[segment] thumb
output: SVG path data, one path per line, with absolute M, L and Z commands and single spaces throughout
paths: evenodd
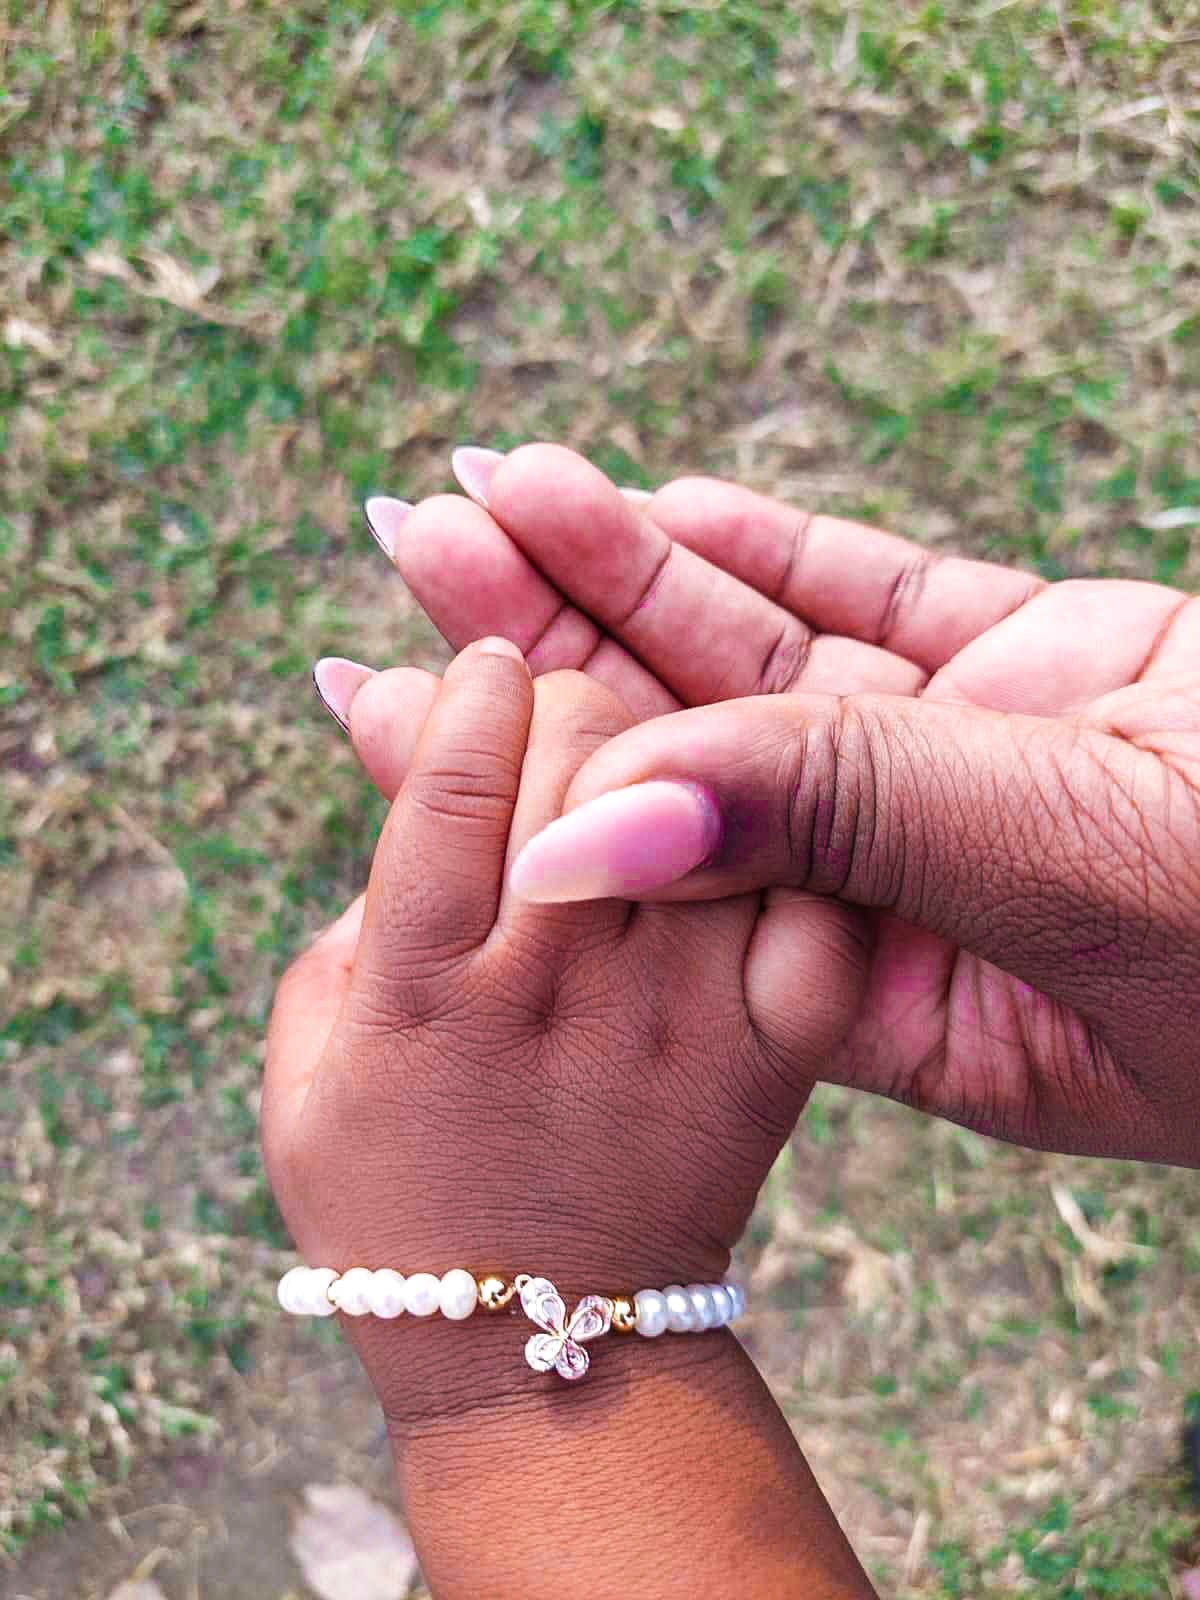
M 1083 1007 L 1112 996 L 1114 978 L 1170 954 L 1169 906 L 1153 863 L 1154 839 L 1164 839 L 1170 793 L 1158 758 L 1120 739 L 1068 722 L 898 697 L 797 694 L 732 701 L 657 718 L 618 735 L 584 762 L 569 788 L 562 816 L 529 842 L 512 867 L 511 888 L 531 900 L 572 900 L 606 896 L 663 901 L 706 899 L 782 884 L 830 893 L 861 906 L 887 910 Z M 1104 949 L 1103 963 L 1082 957 Z

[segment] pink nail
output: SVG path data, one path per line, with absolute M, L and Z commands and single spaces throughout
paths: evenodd
M 465 446 L 454 449 L 451 459 L 452 471 L 459 484 L 470 497 L 483 507 L 487 509 L 487 490 L 498 466 L 504 458 L 503 452 L 475 446 Z
M 359 688 L 375 674 L 374 669 L 348 659 L 335 657 L 319 659 L 313 670 L 313 681 L 318 694 L 326 708 L 342 727 L 348 731 L 350 705 Z
M 655 780 L 624 788 L 599 797 L 551 823 L 521 850 L 508 879 L 513 893 L 535 902 L 567 902 L 609 897 L 640 898 L 681 879 L 712 854 L 720 833 L 719 813 L 711 794 L 700 785 L 677 781 Z
M 400 525 L 411 510 L 411 503 L 385 496 L 373 496 L 365 501 L 363 508 L 369 531 L 389 558 L 394 559 L 395 551 Z

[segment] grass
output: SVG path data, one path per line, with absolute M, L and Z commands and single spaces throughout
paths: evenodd
M 1057 577 L 1092 572 L 1196 584 L 1200 506 L 1200 6 L 1107 0 L 919 5 L 575 0 L 132 5 L 8 5 L 0 36 L 0 550 L 7 624 L 0 646 L 0 1149 L 0 1428 L 0 1538 L 14 1552 L 37 1529 L 101 1509 L 120 1475 L 182 1434 L 221 1428 L 229 1393 L 279 1335 L 263 1287 L 286 1246 L 259 1168 L 254 1126 L 263 1026 L 275 977 L 299 943 L 362 881 L 381 812 L 311 699 L 306 672 L 322 651 L 437 665 L 445 654 L 374 555 L 356 504 L 375 488 L 415 498 L 446 487 L 452 445 L 561 438 L 630 484 L 699 469 Z M 1195 1533 L 1175 1464 L 1182 1403 L 1200 1384 L 1185 1288 L 1200 1261 L 1200 1206 L 1178 1173 L 1026 1156 L 831 1091 L 820 1097 L 765 1199 L 746 1250 L 769 1300 L 757 1346 L 864 1558 L 896 1594 L 1161 1595 Z M 1094 1229 L 1142 1248 L 1115 1265 L 1092 1261 L 1055 1206 L 1051 1184 L 1069 1188 Z

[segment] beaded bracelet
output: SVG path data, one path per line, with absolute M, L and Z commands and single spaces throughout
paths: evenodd
M 505 1310 L 516 1297 L 526 1316 L 541 1330 L 529 1338 L 524 1349 L 527 1362 L 538 1373 L 554 1370 L 566 1380 L 577 1380 L 587 1372 L 590 1357 L 582 1345 L 610 1331 L 656 1337 L 665 1332 L 704 1332 L 730 1322 L 745 1310 L 744 1290 L 736 1283 L 677 1285 L 609 1297 L 587 1294 L 568 1318 L 564 1300 L 550 1280 L 521 1272 L 510 1280 L 493 1273 L 478 1277 L 460 1267 L 439 1276 L 425 1271 L 405 1277 L 391 1268 L 375 1270 L 355 1266 L 341 1275 L 331 1268 L 298 1267 L 285 1273 L 278 1286 L 278 1302 L 288 1313 L 328 1316 L 339 1310 L 350 1316 L 372 1315 L 389 1320 L 404 1313 L 423 1318 L 438 1312 L 448 1320 L 465 1320 L 479 1306 L 490 1313 Z

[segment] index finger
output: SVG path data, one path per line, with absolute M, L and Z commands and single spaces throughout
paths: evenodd
M 815 629 L 752 582 L 693 551 L 686 539 L 676 539 L 657 521 L 654 504 L 631 504 L 597 468 L 575 452 L 553 443 L 533 443 L 519 447 L 499 462 L 487 487 L 488 510 L 535 566 L 688 705 L 803 689 L 833 692 L 847 690 L 917 694 L 925 675 L 900 655 L 830 630 Z
M 488 634 L 504 635 L 519 646 L 534 677 L 559 669 L 580 669 L 618 695 L 640 720 L 679 709 L 680 702 L 659 678 L 544 576 L 483 508 L 460 496 L 441 495 L 429 498 L 410 510 L 402 503 L 378 496 L 367 502 L 368 521 L 377 536 L 385 530 L 393 561 L 410 590 L 448 643 L 457 650 Z

